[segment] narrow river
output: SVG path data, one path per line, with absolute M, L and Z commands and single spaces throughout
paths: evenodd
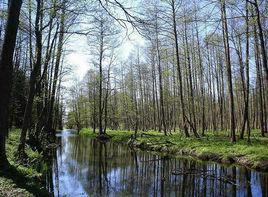
M 69 197 L 92 196 L 110 196 L 114 197 L 141 196 L 220 196 L 245 196 L 268 197 L 268 174 L 258 172 L 235 166 L 228 167 L 214 163 L 195 161 L 190 159 L 166 158 L 142 151 L 134 151 L 124 145 L 120 145 L 110 142 L 104 143 L 85 137 L 78 136 L 70 130 L 65 130 L 57 136 L 59 146 L 54 154 L 51 171 L 47 176 L 47 186 L 56 197 L 71 196 Z

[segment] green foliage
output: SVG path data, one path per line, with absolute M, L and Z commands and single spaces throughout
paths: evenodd
M 0 177 L 0 196 L 17 196 L 30 197 L 35 196 L 24 189 L 18 188 L 17 188 L 16 184 L 11 180 L 3 177 Z
M 67 118 L 66 127 L 71 129 L 76 127 L 75 117 L 75 113 L 73 112 L 69 112 Z
M 40 181 L 41 181 L 42 174 L 40 173 L 43 169 L 44 164 L 42 160 L 42 155 L 37 152 L 33 151 L 30 147 L 26 146 L 26 152 L 28 156 L 28 162 L 27 166 L 22 165 L 18 163 L 15 156 L 17 149 L 19 143 L 20 133 L 18 129 L 13 129 L 9 134 L 7 141 L 7 147 L 6 145 L 8 159 L 11 165 L 8 171 L 0 172 L 0 196 L 27 196 L 25 197 L 38 195 L 41 196 L 49 196 L 48 192 L 43 188 Z
M 12 91 L 12 96 L 11 101 L 12 105 L 10 105 L 10 112 L 11 110 L 10 117 L 10 121 L 11 121 L 13 126 L 18 127 L 19 127 L 22 125 L 23 121 L 24 110 L 26 106 L 26 98 L 25 94 L 27 86 L 26 80 L 27 82 L 26 76 L 24 71 L 20 69 L 17 70 L 15 70 L 13 78 Z
M 93 130 L 88 128 L 85 128 L 81 129 L 81 130 L 79 134 L 82 135 L 90 137 L 95 137 L 98 135 L 95 133 L 93 133 Z

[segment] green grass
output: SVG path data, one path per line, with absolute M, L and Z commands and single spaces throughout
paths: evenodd
M 10 132 L 8 137 L 6 146 L 8 159 L 11 165 L 9 169 L 4 171 L 0 171 L 0 196 L 21 196 L 25 197 L 32 196 L 49 196 L 49 194 L 42 185 L 42 170 L 44 165 L 42 155 L 34 151 L 27 146 L 26 148 L 26 152 L 28 156 L 28 161 L 27 166 L 22 165 L 18 163 L 15 156 L 19 142 L 20 135 L 19 130 L 14 129 Z
M 130 136 L 134 134 L 134 132 L 132 131 L 126 131 L 118 130 L 114 131 L 109 129 L 105 132 L 110 136 L 111 136 L 113 141 L 119 143 L 126 142 L 132 137 Z M 93 130 L 88 128 L 84 128 L 80 131 L 80 135 L 87 136 L 93 138 L 97 137 L 98 134 L 97 133 L 93 133 Z
M 210 132 L 206 133 L 206 136 L 199 139 L 193 138 L 195 137 L 185 138 L 181 133 L 174 133 L 171 135 L 166 136 L 161 133 L 153 131 L 146 132 L 138 132 L 138 138 L 132 142 L 135 146 L 143 149 L 173 154 L 181 154 L 193 156 L 205 160 L 212 160 L 224 163 L 236 163 L 257 169 L 261 166 L 265 164 L 264 170 L 267 170 L 268 164 L 268 138 L 260 137 L 259 131 L 253 131 L 252 134 L 251 143 L 247 143 L 246 140 L 240 140 L 235 143 L 231 143 L 226 132 Z M 131 135 L 135 133 L 132 131 L 117 131 L 107 130 L 107 134 L 111 136 L 113 141 L 118 142 L 130 142 Z M 92 137 L 98 136 L 90 129 L 82 129 L 80 134 Z

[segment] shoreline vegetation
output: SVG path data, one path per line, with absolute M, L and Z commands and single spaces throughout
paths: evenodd
M 227 132 L 208 132 L 207 135 L 198 139 L 193 137 L 187 138 L 180 133 L 172 133 L 172 135 L 165 136 L 163 133 L 152 131 L 143 132 L 141 131 L 137 132 L 137 138 L 134 138 L 134 131 L 111 130 L 107 129 L 106 134 L 106 138 L 101 139 L 108 139 L 116 143 L 121 143 L 126 144 L 132 148 L 136 148 L 141 150 L 154 152 L 156 154 L 162 154 L 166 156 L 170 156 L 177 157 L 184 156 L 205 161 L 213 161 L 221 164 L 234 165 L 238 165 L 264 172 L 268 172 L 268 139 L 259 135 L 259 131 L 252 132 L 251 144 L 242 139 L 236 143 L 233 143 L 228 140 Z M 7 153 L 8 159 L 11 165 L 6 171 L 0 171 L 0 196 L 21 196 L 25 197 L 40 196 L 49 196 L 49 192 L 45 189 L 43 179 L 46 167 L 46 165 L 43 160 L 43 156 L 36 151 L 33 151 L 28 145 L 26 148 L 26 152 L 28 156 L 27 162 L 23 165 L 18 163 L 15 155 L 19 142 L 19 135 L 20 133 L 18 129 L 13 129 L 9 134 L 7 141 Z M 94 133 L 92 129 L 84 128 L 79 133 L 79 135 L 91 138 L 98 138 L 98 132 Z
M 243 1 L 233 1 L 221 0 L 208 2 L 203 0 L 136 1 L 118 0 L 100 1 L 52 0 L 38 0 L 32 1 L 10 0 L 0 2 L 2 12 L 0 33 L 0 196 L 49 196 L 48 192 L 53 190 L 53 185 L 44 185 L 53 179 L 52 151 L 58 144 L 54 141 L 56 131 L 65 127 L 80 130 L 85 127 L 98 128 L 99 135 L 93 133 L 91 129 L 82 129 L 81 134 L 100 139 L 129 144 L 130 147 L 171 155 L 190 156 L 198 159 L 226 164 L 237 164 L 264 172 L 268 172 L 268 33 L 267 14 L 268 1 L 249 0 Z M 120 131 L 119 128 L 138 131 Z M 110 131 L 105 128 L 112 128 L 116 131 Z M 226 188 L 219 188 L 220 193 Z M 70 162 L 67 157 L 66 164 Z M 223 132 L 212 132 L 219 130 Z
M 44 172 L 46 168 L 43 160 L 43 156 L 36 151 L 34 151 L 28 146 L 26 146 L 26 152 L 28 156 L 27 160 L 23 165 L 17 162 L 16 153 L 19 142 L 19 137 L 20 133 L 18 129 L 12 129 L 7 139 L 7 156 L 10 163 L 8 169 L 0 171 L 0 196 L 8 196 L 6 197 L 15 196 L 29 197 L 36 196 L 50 196 L 49 192 L 45 189 L 43 179 Z
M 190 137 L 191 138 L 185 138 L 181 133 L 172 133 L 172 135 L 165 136 L 163 133 L 153 131 L 143 132 L 138 132 L 136 140 L 134 137 L 134 131 L 118 131 L 107 130 L 106 134 L 110 137 L 113 142 L 127 144 L 132 148 L 138 148 L 147 151 L 152 151 L 158 153 L 175 156 L 189 156 L 200 160 L 217 162 L 217 163 L 230 165 L 232 164 L 241 166 L 263 172 L 268 172 L 268 139 L 260 136 L 257 132 L 253 132 L 252 135 L 251 143 L 246 142 L 245 140 L 241 140 L 236 143 L 233 143 L 228 140 L 227 132 L 221 132 L 209 133 L 205 136 L 199 139 Z M 97 138 L 99 133 L 93 133 L 93 129 L 83 128 L 78 135 L 87 136 L 91 138 Z

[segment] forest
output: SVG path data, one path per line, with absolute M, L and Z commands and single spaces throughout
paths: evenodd
M 0 196 L 176 196 L 197 196 L 201 191 L 203 196 L 228 195 L 227 189 L 233 190 L 231 196 L 268 196 L 268 44 L 268 0 L 262 0 L 94 0 L 1 0 L 0 6 Z M 122 178 L 132 176 L 134 183 L 123 183 Z M 260 191 L 251 189 L 256 176 Z M 198 181 L 198 188 L 185 189 L 186 184 L 194 185 Z M 148 174 L 154 174 L 156 180 L 152 180 Z M 241 180 L 241 176 L 245 176 L 247 180 Z M 212 191 L 213 186 L 219 188 Z

